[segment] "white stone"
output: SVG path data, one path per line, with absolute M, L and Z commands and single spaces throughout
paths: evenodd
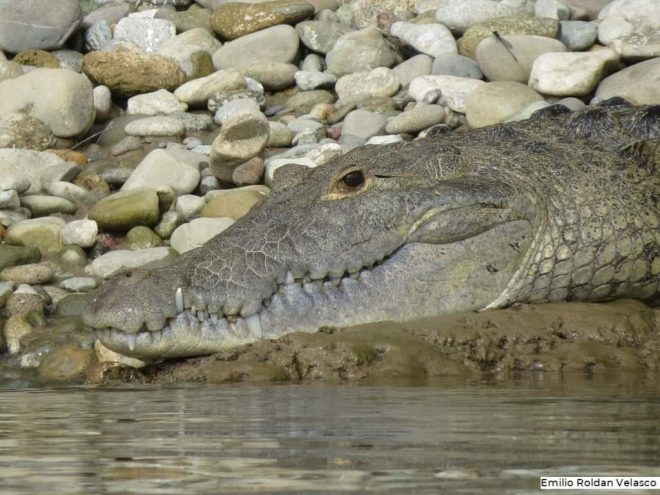
M 98 232 L 98 226 L 96 222 L 97 221 L 86 219 L 72 221 L 63 226 L 61 230 L 62 237 L 64 245 L 75 245 L 84 248 L 92 247 L 95 243 Z
M 24 192 L 28 194 L 39 194 L 43 189 L 43 179 L 62 179 L 67 180 L 73 176 L 69 171 L 71 166 L 66 164 L 61 158 L 51 153 L 42 152 L 20 149 L 0 148 L 0 183 L 2 183 L 4 178 L 8 178 L 18 176 L 29 181 L 30 185 Z M 6 187 L 6 189 L 16 189 L 16 179 L 12 179 L 10 185 L 14 187 Z
M 530 77 L 529 85 L 536 90 L 543 94 L 555 96 L 582 96 L 590 94 L 601 79 L 607 64 L 618 61 L 618 55 L 612 49 L 603 49 L 595 51 L 580 53 L 581 52 L 548 53 L 542 54 L 535 60 Z
M 252 98 L 240 98 L 238 99 L 228 101 L 221 106 L 216 112 L 214 116 L 214 122 L 219 125 L 224 125 L 229 120 L 238 116 L 261 113 L 259 104 Z
M 297 71 L 294 76 L 296 84 L 301 90 L 306 91 L 318 89 L 333 88 L 337 80 L 336 76 L 330 73 L 314 71 Z
M 127 114 L 133 114 L 156 115 L 165 115 L 177 112 L 184 112 L 188 109 L 188 105 L 182 102 L 172 93 L 164 89 L 153 92 L 141 94 L 129 98 L 127 102 Z
M 246 88 L 247 83 L 243 75 L 238 71 L 234 69 L 228 69 L 224 70 L 219 70 L 208 76 L 192 80 L 184 84 L 175 90 L 174 95 L 181 101 L 190 105 L 206 105 L 208 99 L 216 93 L 230 90 Z
M 372 96 L 392 96 L 397 92 L 400 86 L 397 78 L 391 69 L 384 67 L 379 67 L 367 72 L 362 72 L 346 75 L 338 79 L 334 89 L 340 99 L 359 95 L 371 97 Z
M 615 0 L 603 8 L 598 15 L 599 24 L 598 33 L 599 41 L 603 44 L 609 46 L 619 53 L 623 55 L 621 51 L 624 47 L 629 51 L 632 45 L 639 44 L 642 50 L 647 43 L 644 39 L 650 39 L 655 47 L 660 50 L 660 2 L 656 0 Z M 654 53 L 639 54 L 646 57 L 658 56 L 660 53 Z M 636 55 L 633 53 L 627 53 L 626 56 Z
M 214 36 L 205 29 L 201 28 L 195 28 L 184 32 L 173 38 L 162 43 L 158 50 L 158 54 L 174 59 L 189 76 L 193 75 L 194 69 L 192 58 L 193 54 L 199 52 L 207 52 L 210 56 L 222 46 L 222 45 Z
M 535 16 L 540 17 L 552 18 L 562 20 L 567 20 L 570 16 L 570 11 L 569 7 L 559 0 L 537 0 L 534 8 Z
M 617 96 L 625 99 L 634 105 L 658 105 L 660 102 L 660 58 L 656 57 L 630 66 L 603 79 L 598 86 L 592 104 Z
M 71 292 L 87 292 L 97 287 L 97 284 L 95 279 L 91 277 L 72 277 L 61 282 L 60 285 L 61 288 Z
M 134 170 L 120 190 L 125 191 L 147 187 L 155 188 L 162 185 L 166 185 L 172 188 L 177 195 L 188 194 L 195 190 L 200 180 L 200 165 L 208 160 L 208 156 L 183 149 L 174 148 L 160 149 L 151 151 Z
M 177 136 L 183 136 L 186 132 L 185 125 L 179 120 L 175 118 L 164 116 L 154 116 L 128 122 L 125 127 L 125 133 L 129 135 L 138 136 L 150 136 L 154 137 Z
M 140 250 L 117 250 L 109 252 L 95 259 L 91 264 L 91 270 L 94 275 L 101 278 L 106 279 L 117 273 L 139 268 L 153 268 L 167 265 L 176 257 L 176 253 L 173 249 L 166 247 L 156 247 Z
M 171 247 L 181 254 L 201 246 L 212 238 L 226 229 L 234 223 L 234 219 L 227 217 L 219 218 L 198 218 L 191 221 L 176 228 L 172 234 L 170 240 Z
M 96 115 L 96 121 L 103 122 L 109 119 L 112 108 L 112 97 L 110 89 L 106 86 L 100 85 L 93 88 L 93 102 Z
M 435 16 L 437 21 L 454 31 L 462 32 L 471 26 L 480 23 L 486 22 L 495 18 L 506 16 L 512 16 L 533 13 L 533 1 L 525 0 L 440 0 L 437 4 L 438 8 Z
M 415 78 L 410 84 L 408 94 L 418 102 L 425 101 L 432 102 L 428 100 L 429 93 L 441 93 L 440 102 L 445 102 L 454 112 L 465 113 L 465 103 L 468 97 L 478 88 L 484 84 L 484 81 L 447 75 L 429 75 Z
M 176 35 L 176 28 L 173 22 L 168 20 L 129 16 L 122 19 L 117 23 L 114 32 L 114 39 L 117 41 L 128 41 L 147 53 L 155 53 L 163 43 L 175 37 Z
M 458 54 L 457 46 L 454 38 L 448 28 L 441 24 L 418 24 L 402 21 L 392 23 L 390 34 L 399 38 L 422 53 L 435 57 L 451 54 Z
M 19 196 L 16 190 L 0 190 L 0 208 L 16 208 L 20 207 L 20 203 Z
M 187 221 L 199 214 L 207 202 L 203 198 L 195 195 L 187 194 L 178 197 L 175 203 L 175 209 L 177 213 L 179 213 L 182 218 Z

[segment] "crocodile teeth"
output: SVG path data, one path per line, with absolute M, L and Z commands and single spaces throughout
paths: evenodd
M 131 351 L 134 351 L 136 343 L 136 334 L 127 334 L 126 337 L 128 346 Z
M 259 335 L 260 337 L 261 333 L 261 324 L 258 315 L 254 315 L 249 317 L 245 318 L 245 322 L 251 334 Z
M 179 286 L 176 291 L 175 297 L 175 301 L 177 313 L 180 313 L 184 311 L 184 306 L 182 290 Z
M 289 285 L 287 284 L 291 284 L 295 282 L 295 279 L 292 273 L 293 272 L 287 271 L 286 275 L 285 276 L 284 284 Z

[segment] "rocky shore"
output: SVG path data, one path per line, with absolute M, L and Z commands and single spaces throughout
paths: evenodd
M 269 193 L 276 169 L 290 162 L 313 168 L 360 145 L 378 145 L 423 137 L 432 127 L 455 131 L 526 118 L 539 109 L 558 102 L 573 111 L 618 95 L 637 105 L 660 104 L 660 4 L 643 0 L 294 0 L 228 2 L 224 0 L 10 0 L 0 4 L 0 352 L 0 377 L 31 373 L 47 381 L 89 380 L 100 383 L 117 371 L 116 364 L 139 367 L 144 364 L 104 348 L 77 319 L 86 303 L 87 293 L 112 276 L 139 267 L 161 267 L 230 226 Z M 141 381 L 198 380 L 215 372 L 216 381 L 264 377 L 287 380 L 370 378 L 373 360 L 361 360 L 358 328 L 311 336 L 297 335 L 216 356 L 132 376 Z M 571 366 L 658 369 L 643 348 L 658 330 L 659 312 L 635 303 L 615 303 L 616 319 L 607 306 L 581 305 L 579 311 L 593 311 L 595 319 L 582 328 L 573 348 L 586 350 L 594 335 L 631 325 L 623 346 L 608 336 L 609 358 L 552 358 L 553 343 L 536 348 L 537 360 L 504 350 L 509 357 L 494 361 L 502 370 L 560 370 Z M 426 375 L 497 370 L 465 355 L 484 328 L 479 315 L 474 325 L 421 322 L 414 330 L 382 326 L 365 334 L 382 336 L 384 354 L 373 346 L 365 355 L 407 356 L 460 330 L 467 335 L 462 348 L 446 345 L 422 352 L 444 369 L 413 368 Z M 550 312 L 532 339 L 547 342 L 556 322 L 571 317 L 564 304 L 533 311 Z M 318 373 L 299 371 L 299 356 L 314 354 Z M 231 362 L 219 371 L 208 372 L 208 363 Z M 510 331 L 500 322 L 501 340 Z M 386 367 L 393 375 L 411 373 Z M 304 354 L 309 346 L 323 351 Z

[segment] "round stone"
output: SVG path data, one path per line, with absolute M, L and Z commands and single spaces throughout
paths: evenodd
M 417 24 L 409 22 L 400 21 L 392 24 L 390 31 L 392 35 L 397 37 L 420 52 L 433 57 L 438 57 L 448 55 L 457 54 L 457 48 L 455 40 L 448 28 L 441 24 Z
M 157 188 L 161 186 L 168 186 L 178 195 L 191 193 L 198 186 L 200 179 L 200 167 L 209 159 L 204 155 L 172 146 L 172 148 L 152 150 L 136 167 L 122 187 L 122 191 L 145 188 Z
M 175 211 L 186 221 L 188 221 L 199 214 L 206 204 L 204 198 L 190 194 L 186 194 L 178 197 L 175 204 Z
M 335 90 L 340 99 L 355 96 L 390 96 L 396 93 L 399 88 L 399 81 L 391 69 L 384 67 L 380 67 L 367 72 L 362 72 L 346 75 L 338 79 L 335 86 Z
M 266 197 L 262 192 L 253 190 L 248 188 L 237 188 L 235 189 L 215 191 L 209 194 L 210 198 L 200 214 L 201 217 L 208 217 L 219 218 L 228 217 L 237 220 L 246 215 L 252 207 L 261 201 Z
M 278 25 L 240 37 L 225 44 L 213 54 L 213 62 L 217 70 L 244 65 L 249 62 L 262 61 L 292 63 L 298 54 L 299 38 L 294 28 L 287 25 Z
M 472 93 L 467 99 L 465 107 L 466 117 L 469 125 L 474 128 L 482 127 L 502 122 L 515 115 L 534 102 L 543 100 L 542 96 L 527 86 L 521 83 L 508 81 L 497 81 L 483 84 Z
M 234 69 L 227 69 L 225 70 L 219 70 L 208 76 L 192 80 L 186 83 L 177 89 L 174 94 L 180 101 L 192 106 L 206 106 L 208 101 L 214 94 L 246 88 L 246 84 L 245 77 L 238 71 Z
M 285 108 L 289 109 L 298 114 L 302 114 L 309 113 L 314 106 L 321 103 L 335 103 L 335 96 L 331 92 L 324 90 L 314 90 L 312 91 L 305 91 L 292 95 L 285 103 Z
M 439 93 L 441 96 L 441 100 L 447 104 L 453 111 L 460 113 L 465 113 L 465 104 L 466 100 L 471 94 L 485 83 L 480 80 L 442 75 L 431 75 L 416 78 L 411 82 L 408 93 L 413 98 L 419 102 L 431 102 L 436 100 Z
M 84 248 L 90 248 L 95 244 L 98 231 L 98 225 L 94 220 L 84 219 L 79 220 L 73 220 L 62 227 L 61 231 L 63 243 L 66 245 L 75 245 Z
M 454 54 L 436 57 L 431 68 L 430 74 L 435 75 L 447 75 L 465 78 L 478 79 L 482 79 L 483 77 L 482 71 L 477 63 L 473 59 L 460 55 Z
M 439 105 L 433 105 L 417 104 L 416 106 L 391 118 L 386 124 L 385 131 L 389 134 L 409 133 L 414 134 L 443 121 L 445 115 L 445 111 L 443 107 Z
M 364 144 L 366 140 L 374 136 L 384 134 L 387 118 L 384 114 L 372 112 L 365 110 L 359 109 L 348 113 L 344 120 L 340 142 L 342 145 L 347 144 L 353 147 Z
M 321 89 L 333 88 L 337 80 L 337 78 L 333 74 L 315 71 L 296 71 L 294 77 L 296 84 L 301 90 L 305 91 Z
M 144 226 L 136 226 L 129 230 L 126 236 L 126 240 L 130 249 L 137 250 L 148 249 L 161 246 L 162 244 L 162 239 L 152 230 L 148 227 Z
M 172 233 L 170 240 L 171 247 L 181 254 L 203 245 L 212 238 L 226 229 L 236 222 L 231 218 L 198 218 L 180 226 Z
M 61 288 L 71 292 L 87 292 L 98 287 L 95 279 L 91 277 L 72 277 L 61 282 L 60 285 Z
M 65 222 L 61 218 L 53 217 L 44 217 L 42 218 L 24 220 L 10 225 L 5 234 L 5 241 L 14 244 L 37 248 L 42 253 L 50 253 L 62 251 L 62 244 L 61 229 Z
M 296 26 L 296 30 L 302 42 L 309 50 L 323 54 L 327 54 L 332 49 L 339 38 L 350 31 L 349 27 L 341 23 L 317 20 L 311 20 L 298 23 Z
M 436 20 L 446 26 L 450 29 L 458 32 L 462 32 L 474 25 L 506 16 L 514 16 L 520 14 L 524 15 L 529 14 L 528 3 L 523 1 L 515 2 L 507 2 L 495 0 L 440 0 L 437 5 L 437 10 L 435 16 Z
M 31 212 L 33 217 L 40 217 L 58 213 L 72 214 L 75 213 L 76 209 L 75 205 L 66 199 L 54 196 L 44 195 L 30 195 L 21 197 L 21 206 L 28 208 Z
M 561 30 L 560 41 L 566 45 L 570 51 L 581 51 L 588 50 L 596 41 L 598 34 L 598 27 L 594 23 L 582 21 L 568 20 L 563 20 L 561 23 Z
M 255 185 L 260 183 L 264 174 L 265 168 L 263 160 L 259 157 L 254 157 L 238 166 L 234 170 L 232 177 L 234 184 L 241 186 Z
M 255 61 L 240 67 L 240 71 L 244 76 L 252 78 L 259 82 L 266 89 L 271 91 L 284 89 L 293 86 L 295 82 L 295 74 L 298 70 L 297 66 L 292 64 L 277 62 Z
M 95 259 L 91 265 L 91 270 L 95 276 L 105 279 L 109 278 L 118 273 L 124 273 L 139 268 L 145 268 L 153 269 L 169 265 L 177 256 L 176 250 L 166 247 L 155 247 L 153 248 L 138 250 L 117 250 L 111 251 Z
M 660 100 L 660 57 L 649 60 L 632 65 L 603 79 L 597 87 L 592 103 L 596 103 L 617 96 L 625 99 L 634 105 L 657 105 Z
M 157 19 L 146 17 L 138 17 L 130 16 L 121 19 L 116 25 L 114 29 L 114 40 L 119 41 L 126 41 L 131 43 L 146 53 L 153 53 L 157 51 L 162 44 L 176 36 L 176 27 L 171 21 L 163 19 Z
M 22 65 L 44 68 L 59 68 L 60 66 L 59 59 L 49 52 L 41 50 L 24 50 L 15 55 L 13 61 Z
M 395 53 L 389 48 L 380 32 L 376 27 L 370 27 L 359 31 L 350 32 L 341 36 L 326 57 L 327 71 L 339 77 L 357 72 L 366 71 L 379 67 L 392 67 L 397 61 Z
M 195 74 L 195 62 L 193 59 L 195 55 L 202 52 L 211 56 L 220 48 L 221 44 L 214 36 L 205 29 L 199 28 L 195 28 L 182 33 L 171 39 L 161 44 L 158 50 L 158 54 L 171 58 L 177 61 L 178 63 L 188 76 Z M 211 70 L 212 68 L 212 59 L 211 61 Z
M 53 269 L 49 265 L 42 263 L 37 263 L 35 264 L 26 264 L 5 268 L 0 271 L 0 280 L 13 282 L 19 284 L 28 284 L 32 285 L 49 283 L 53 279 L 54 275 Z
M 170 136 L 181 136 L 185 135 L 186 131 L 185 127 L 182 122 L 177 119 L 166 116 L 154 116 L 132 121 L 126 125 L 125 129 L 126 135 L 139 136 L 163 137 Z
M 137 225 L 153 226 L 157 223 L 159 215 L 159 207 L 158 194 L 154 188 L 144 188 L 115 193 L 100 200 L 90 209 L 88 215 L 90 219 L 96 221 L 100 229 L 107 230 L 126 231 Z
M 188 105 L 181 102 L 174 94 L 164 89 L 154 92 L 137 95 L 128 99 L 127 104 L 127 113 L 132 114 L 155 115 L 164 114 L 166 115 L 175 112 L 184 112 L 188 109 Z

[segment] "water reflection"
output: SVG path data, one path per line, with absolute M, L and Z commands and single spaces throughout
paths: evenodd
M 451 383 L 430 387 L 277 386 L 265 387 L 224 386 L 220 387 L 24 390 L 0 392 L 0 447 L 1 493 L 21 494 L 272 493 L 360 493 L 365 491 L 399 493 L 536 493 L 539 475 L 618 474 L 660 475 L 660 396 L 656 382 L 635 377 L 556 378 L 526 379 L 504 385 Z

